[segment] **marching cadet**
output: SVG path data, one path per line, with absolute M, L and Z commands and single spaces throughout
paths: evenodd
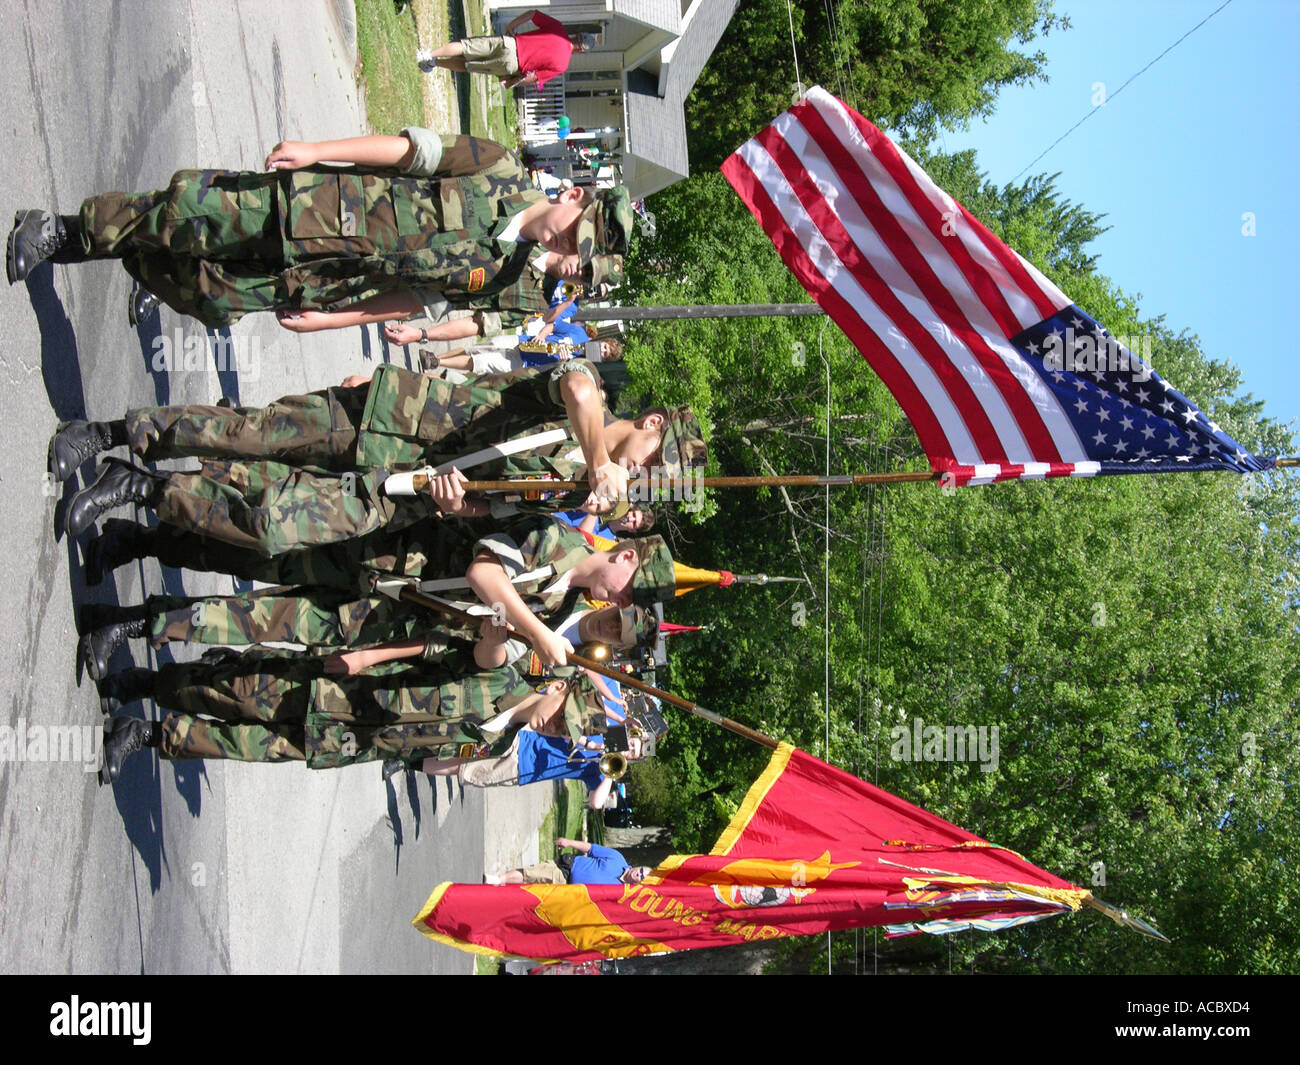
M 142 289 L 133 296 L 132 316 L 149 312 L 146 292 L 210 327 L 227 326 L 251 311 L 274 310 L 283 326 L 299 333 L 423 315 L 436 320 L 450 307 L 481 306 L 517 283 L 539 244 L 560 256 L 575 255 L 583 264 L 599 254 L 624 253 L 632 215 L 626 190 L 565 190 L 554 203 L 533 187 L 517 157 L 497 143 L 467 136 L 442 137 L 412 126 L 397 136 L 374 136 L 322 142 L 281 142 L 269 153 L 265 172 L 186 170 L 175 173 L 167 189 L 139 194 L 106 193 L 85 199 L 77 216 L 58 216 L 42 210 L 19 211 L 6 246 L 9 283 L 23 281 L 40 261 L 71 263 L 117 257 Z
M 509 747 L 513 729 L 524 725 L 556 735 L 580 735 L 594 725 L 594 703 L 582 697 L 582 680 L 549 684 L 539 692 L 518 671 L 508 668 L 458 676 L 441 669 L 406 663 L 391 664 L 357 676 L 327 676 L 325 659 L 266 648 L 256 648 L 212 662 L 168 663 L 155 672 L 132 670 L 134 698 L 151 698 L 169 711 L 156 723 L 128 717 L 111 718 L 106 726 L 100 784 L 115 783 L 127 757 L 145 748 L 155 748 L 163 759 L 231 759 L 260 762 L 305 761 L 310 769 L 322 769 L 396 757 L 410 762 L 440 756 L 483 757 L 499 755 Z M 502 731 L 484 732 L 485 719 L 508 710 L 509 721 L 492 720 Z
M 439 596 L 473 591 L 496 631 L 478 654 L 479 668 L 491 668 L 517 657 L 520 649 L 505 647 L 505 622 L 536 649 L 544 665 L 562 664 L 575 635 L 585 639 L 572 618 L 580 596 L 621 607 L 672 600 L 676 592 L 676 566 L 662 538 L 646 537 L 604 552 L 588 544 L 581 534 L 561 523 L 536 515 L 501 530 L 486 530 L 476 539 L 444 530 L 446 522 L 432 525 L 433 537 L 417 546 L 411 537 L 393 537 L 390 551 L 373 538 L 358 552 L 333 551 L 334 558 L 288 571 L 301 551 L 264 561 L 261 569 L 244 569 L 247 579 L 269 580 L 310 575 L 336 582 L 309 588 L 280 588 L 230 600 L 200 600 L 204 609 L 196 611 L 193 601 L 153 600 L 155 606 L 94 630 L 83 639 L 82 651 L 93 680 L 105 677 L 112 652 L 128 637 L 149 635 L 156 640 L 178 637 L 206 642 L 279 641 L 339 646 L 377 640 L 410 639 L 428 631 L 430 641 L 447 640 L 448 634 L 471 641 L 480 633 L 372 591 L 369 575 L 435 579 L 423 589 Z M 599 633 L 611 620 L 586 623 L 586 633 Z M 634 624 L 648 630 L 644 613 Z M 372 567 L 377 563 L 390 566 L 387 573 Z M 372 595 L 358 599 L 359 587 Z M 431 643 L 426 654 L 437 655 Z M 106 685 L 105 695 L 117 695 Z
M 548 308 L 539 308 L 530 314 L 498 314 L 493 318 L 497 324 L 509 319 L 521 328 L 509 335 L 488 335 L 487 327 L 480 329 L 475 322 L 463 319 L 437 326 L 437 335 L 405 325 L 390 323 L 385 329 L 386 338 L 395 343 L 412 343 L 426 339 L 450 339 L 453 332 L 469 337 L 487 335 L 487 339 L 467 347 L 440 354 L 421 349 L 421 362 L 427 372 L 436 368 L 479 374 L 505 373 L 528 366 L 545 366 L 575 355 L 583 355 L 595 361 L 615 361 L 623 357 L 622 343 L 613 339 L 592 341 L 587 331 L 570 321 L 576 309 L 576 293 L 590 290 L 603 300 L 611 287 L 622 281 L 622 256 L 599 256 L 586 268 L 588 273 L 604 280 L 585 286 L 562 281 L 556 284 Z M 541 284 L 528 291 L 528 304 L 533 307 L 544 298 L 545 288 L 553 282 L 542 274 Z M 523 301 L 515 301 L 522 311 Z M 574 293 L 566 297 L 565 289 Z M 528 334 L 535 327 L 535 335 Z
M 442 321 L 430 327 L 422 328 L 392 320 L 384 326 L 385 337 L 390 343 L 404 345 L 434 341 L 452 341 L 482 338 L 484 342 L 512 343 L 529 319 L 539 316 L 547 320 L 560 311 L 551 294 L 557 288 L 572 283 L 608 290 L 623 283 L 623 255 L 596 255 L 584 266 L 576 256 L 556 256 L 553 252 L 536 255 L 517 281 L 506 290 L 486 299 L 470 298 L 463 305 L 474 312 L 471 316 Z
M 384 595 L 357 600 L 353 593 L 325 589 L 276 587 L 238 595 L 210 597 L 152 596 L 140 607 L 124 611 L 125 619 L 96 628 L 81 639 L 81 654 L 91 678 L 98 682 L 108 675 L 109 658 L 126 638 L 147 638 L 154 650 L 175 642 L 228 646 L 275 643 L 299 644 L 312 648 L 360 648 L 339 660 L 348 662 L 348 672 L 359 672 L 374 663 L 380 645 L 399 643 L 417 650 L 426 662 L 462 649 L 471 654 L 479 668 L 494 668 L 517 661 L 528 649 L 509 637 L 509 628 L 486 617 L 471 651 L 461 627 L 431 611 Z M 554 622 L 544 619 L 576 647 L 597 642 L 623 651 L 652 637 L 658 626 L 654 615 L 641 606 L 591 608 L 581 600 Z
M 432 559 L 439 565 L 429 573 L 447 577 L 462 572 L 472 558 L 472 548 L 480 536 L 501 529 L 501 523 L 490 518 L 456 521 L 420 520 L 397 530 L 382 528 L 365 536 L 269 555 L 244 547 L 237 547 L 173 525 L 145 526 L 129 520 L 108 519 L 100 536 L 87 540 L 84 550 L 85 577 L 88 585 L 101 584 L 104 576 L 121 566 L 151 557 L 169 568 L 226 574 L 237 579 L 275 585 L 326 587 L 352 593 L 369 592 L 368 573 L 419 576 Z
M 396 575 L 421 573 L 430 558 L 439 559 L 442 570 L 457 571 L 456 565 L 442 562 L 501 525 L 490 517 L 459 522 L 420 521 L 397 531 L 380 530 L 359 538 L 279 554 L 269 558 L 252 550 L 232 546 L 171 525 L 146 526 L 123 519 L 106 520 L 100 535 L 85 542 L 83 578 L 88 586 L 98 586 L 106 575 L 126 564 L 152 557 L 166 567 L 224 574 L 243 580 L 275 585 L 313 585 L 346 591 L 359 589 L 358 575 L 373 571 Z M 551 515 L 582 531 L 589 544 L 606 549 L 620 536 L 633 536 L 651 531 L 656 521 L 652 507 L 631 506 L 626 515 L 605 525 L 598 524 L 595 516 L 576 511 Z
M 129 502 L 150 505 L 164 522 L 267 555 L 362 536 L 384 526 L 394 531 L 437 512 L 462 517 L 507 515 L 521 505 L 492 509 L 486 499 L 466 499 L 449 467 L 474 458 L 473 474 L 490 479 L 536 475 L 568 480 L 585 478 L 596 494 L 587 505 L 597 510 L 600 499 L 626 498 L 630 470 L 655 468 L 661 476 L 676 477 L 706 462 L 706 445 L 690 407 L 648 408 L 635 419 L 613 419 L 605 410 L 598 374 L 585 360 L 572 360 L 547 371 L 523 370 L 455 385 L 386 363 L 367 384 L 351 377 L 343 387 L 283 399 L 264 408 L 168 407 L 131 411 L 121 422 L 65 422 L 49 444 L 51 475 L 62 481 L 91 456 L 121 444 L 146 461 L 194 456 L 210 459 L 199 472 L 156 475 L 114 459 L 106 463 L 98 480 L 71 499 L 66 526 L 72 536 L 83 535 L 104 512 Z M 402 499 L 384 489 L 391 471 L 425 466 L 442 467 L 426 495 Z M 571 509 L 571 496 L 522 503 L 529 510 Z

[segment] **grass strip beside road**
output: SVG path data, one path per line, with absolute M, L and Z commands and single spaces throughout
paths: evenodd
M 361 61 L 361 83 L 365 91 L 368 122 L 372 133 L 395 134 L 406 125 L 426 126 L 421 74 L 415 60 L 418 44 L 415 21 L 410 9 L 398 14 L 393 0 L 356 0 L 358 50 Z
M 494 140 L 514 149 L 519 143 L 516 97 L 514 92 L 503 89 L 498 78 L 475 77 L 471 79 L 472 123 L 471 133 Z M 487 17 L 482 0 L 465 0 L 466 22 L 469 32 L 491 34 L 494 30 Z M 522 29 L 531 29 L 530 25 Z
M 584 839 L 584 814 L 586 810 L 587 790 L 582 782 L 575 780 L 565 780 L 562 787 L 555 789 L 556 796 L 555 803 L 546 815 L 539 830 L 539 853 L 542 859 L 554 859 L 558 854 L 558 849 L 553 846 L 555 838 Z
M 503 89 L 498 80 L 480 76 L 471 76 L 471 131 L 474 135 L 485 137 L 514 149 L 519 141 L 516 103 L 514 93 Z
M 360 83 L 366 98 L 368 123 L 373 133 L 394 134 L 406 125 L 418 125 L 444 132 L 455 132 L 456 126 L 447 122 L 448 112 L 456 114 L 458 98 L 462 107 L 461 120 L 468 118 L 470 134 L 492 139 L 514 149 L 518 144 L 517 108 L 514 93 L 503 90 L 497 78 L 440 72 L 428 77 L 419 71 L 414 58 L 420 46 L 433 47 L 451 40 L 453 28 L 446 15 L 446 4 L 436 0 L 416 0 L 400 15 L 391 0 L 356 0 L 358 47 L 361 62 Z M 476 35 L 488 32 L 489 26 L 480 0 L 467 0 L 465 32 Z

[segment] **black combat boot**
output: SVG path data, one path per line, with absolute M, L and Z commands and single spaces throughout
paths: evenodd
M 108 459 L 102 465 L 98 481 L 74 495 L 67 510 L 66 527 L 70 536 L 78 538 L 91 528 L 102 514 L 116 507 L 130 503 L 150 505 L 155 501 L 167 479 L 119 460 Z
M 151 617 L 150 609 L 147 603 L 134 606 L 114 603 L 87 603 L 78 608 L 77 621 L 77 632 L 83 636 L 96 629 L 121 622 Z
M 86 542 L 84 553 L 84 578 L 87 586 L 96 586 L 101 583 L 105 575 L 125 564 L 154 556 L 157 551 L 157 529 L 124 519 L 108 519 L 99 536 Z
M 44 210 L 23 210 L 16 213 L 13 228 L 8 238 L 6 262 L 8 279 L 11 285 L 25 279 L 41 261 L 67 263 L 84 261 L 91 258 L 84 250 L 79 216 L 59 216 Z
M 135 281 L 129 297 L 128 308 L 128 323 L 133 327 L 138 326 L 153 317 L 157 312 L 161 304 L 161 300 L 137 281 Z
M 47 464 L 49 472 L 56 481 L 61 482 L 67 479 L 84 463 L 99 453 L 128 443 L 125 421 L 93 422 L 76 420 L 60 423 L 49 444 Z
M 108 675 L 108 664 L 114 653 L 128 638 L 140 638 L 148 635 L 150 616 L 147 606 L 124 609 L 122 618 L 96 628 L 81 638 L 79 650 L 82 660 L 91 679 L 98 683 Z
M 134 667 L 106 676 L 98 685 L 102 712 L 107 715 L 133 702 L 151 698 L 155 690 L 156 674 L 151 670 L 140 667 Z
M 161 728 L 155 723 L 133 718 L 113 718 L 104 726 L 103 765 L 99 773 L 99 785 L 114 784 L 120 775 L 122 765 L 127 757 L 143 749 L 159 747 L 161 739 Z
M 242 653 L 230 647 L 219 646 L 209 648 L 202 652 L 199 661 L 205 665 L 212 667 L 231 666 L 242 660 Z

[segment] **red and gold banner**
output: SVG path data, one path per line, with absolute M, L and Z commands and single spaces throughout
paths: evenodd
M 427 936 L 472 951 L 547 959 L 581 960 L 667 952 L 858 927 L 888 925 L 891 934 L 940 933 L 971 927 L 992 930 L 1079 909 L 1089 893 L 944 820 L 783 743 L 747 795 L 737 814 L 709 855 L 671 856 L 639 885 L 438 885 L 414 923 Z

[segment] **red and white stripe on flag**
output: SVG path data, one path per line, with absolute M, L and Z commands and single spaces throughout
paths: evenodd
M 934 469 L 951 473 L 957 483 L 979 483 L 1007 478 L 1094 474 L 1099 471 L 1054 392 L 1008 340 L 1072 304 L 1050 280 L 993 235 L 875 126 L 821 88 L 812 88 L 807 97 L 725 160 L 722 171 L 771 238 L 788 267 L 860 350 L 891 391 L 911 421 Z

